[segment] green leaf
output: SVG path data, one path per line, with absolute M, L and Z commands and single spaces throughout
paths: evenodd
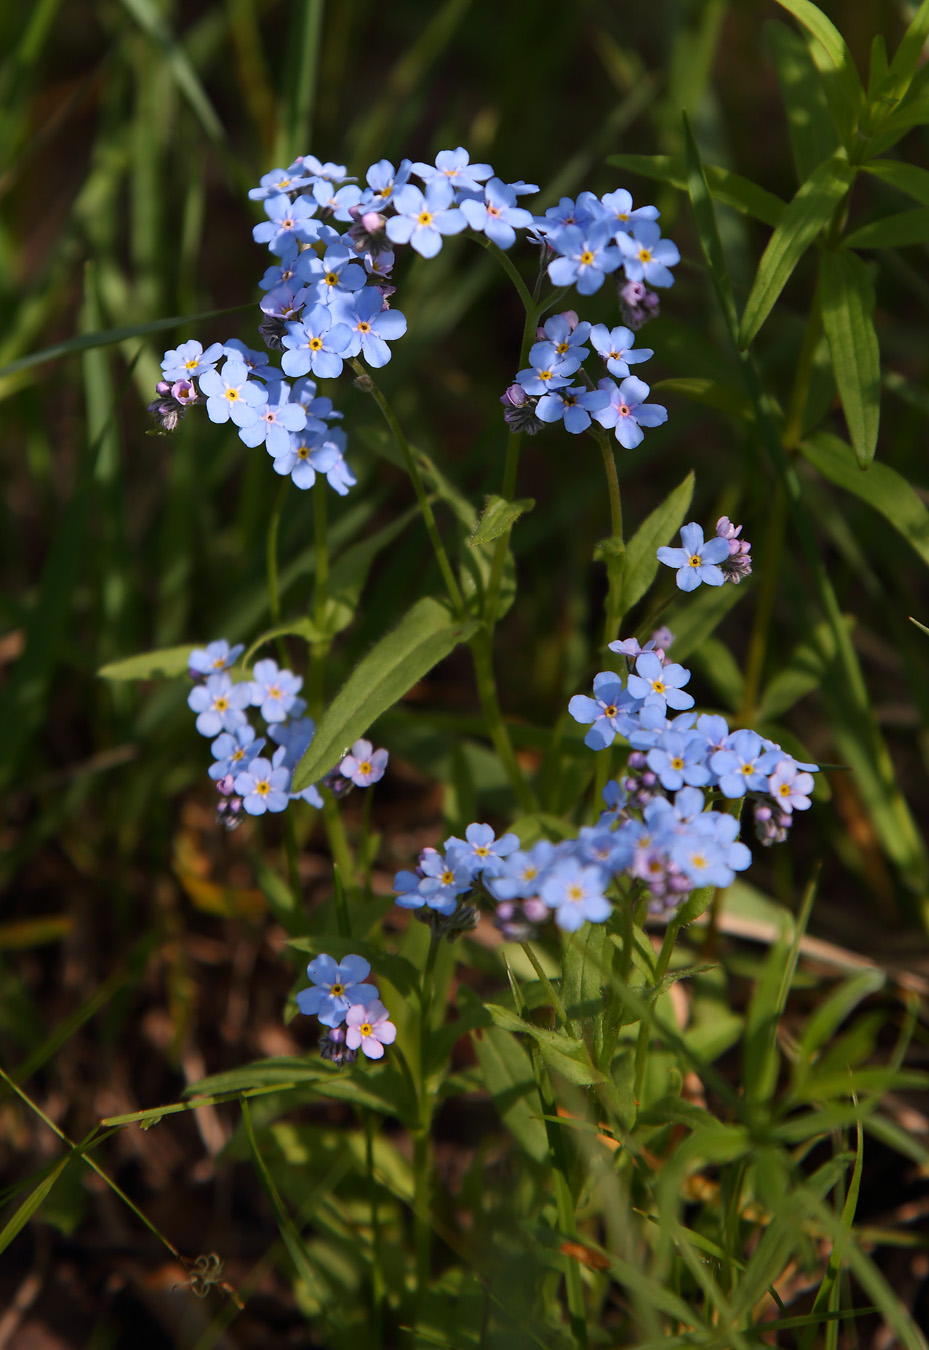
M 751 401 L 740 387 L 702 377 L 685 377 L 662 380 L 651 386 L 653 395 L 677 394 L 739 419 L 748 420 L 752 415 Z
M 780 716 L 802 698 L 818 688 L 835 660 L 837 648 L 831 626 L 828 621 L 823 621 L 814 628 L 809 638 L 796 646 L 784 665 L 775 674 L 765 689 L 757 710 L 757 721 L 765 722 Z
M 788 129 L 798 181 L 805 181 L 814 169 L 837 150 L 837 137 L 819 74 L 803 39 L 786 24 L 773 22 L 766 26 L 766 35 L 771 45 L 788 122 Z
M 99 677 L 116 681 L 147 680 L 158 678 L 175 678 L 187 672 L 190 653 L 197 647 L 197 643 L 188 643 L 183 645 L 144 653 L 105 665 L 97 673 Z
M 327 617 L 327 635 L 342 631 L 353 619 L 370 569 L 378 555 L 396 539 L 399 535 L 419 514 L 418 506 L 413 506 L 401 514 L 389 524 L 368 537 L 353 545 L 340 554 L 331 567 L 329 578 L 329 603 Z
M 820 231 L 828 222 L 835 208 L 854 180 L 855 172 L 842 152 L 837 152 L 813 171 L 800 187 L 788 206 L 762 256 L 743 316 L 739 336 L 739 345 L 744 349 L 748 347 L 769 314 L 799 261 Z
M 159 7 L 151 0 L 122 0 L 125 9 L 131 14 L 138 24 L 162 49 L 166 65 L 178 87 L 189 103 L 207 135 L 216 143 L 222 142 L 225 136 L 223 125 L 207 95 L 183 47 L 176 41 L 167 24 Z
M 7 1248 L 38 1210 L 71 1161 L 71 1155 L 68 1154 L 58 1162 L 51 1172 L 39 1183 L 26 1200 L 22 1203 L 0 1231 L 0 1254 Z
M 79 354 L 89 350 L 114 344 L 183 326 L 189 327 L 212 319 L 253 309 L 252 303 L 222 309 L 165 318 L 141 324 L 87 333 L 17 359 L 0 368 L 0 380 L 24 370 L 67 356 Z
M 911 616 L 909 616 L 909 621 L 926 634 L 929 635 L 929 628 Z
M 536 1163 L 547 1163 L 549 1156 L 548 1139 L 540 1114 L 537 1088 L 528 1054 L 511 1033 L 491 1025 L 475 1032 L 472 1041 L 485 1086 L 499 1114 L 515 1140 Z
M 877 178 L 925 205 L 929 207 L 929 171 L 914 165 L 894 160 L 876 160 L 861 165 L 862 169 L 870 175 Z M 847 238 L 842 243 L 847 244 Z
M 621 596 L 621 609 L 624 614 L 645 594 L 655 577 L 659 565 L 656 553 L 658 547 L 670 543 L 684 521 L 691 504 L 694 486 L 694 475 L 692 470 L 685 478 L 643 522 L 626 547 Z
M 480 520 L 470 537 L 469 542 L 473 547 L 496 539 L 510 530 L 514 522 L 524 513 L 533 509 L 535 503 L 534 499 L 527 498 L 509 502 L 497 495 L 491 495 L 488 499 Z
M 866 469 L 874 457 L 877 444 L 880 412 L 880 352 L 872 317 L 875 303 L 873 288 L 865 265 L 853 253 L 825 251 L 821 259 L 821 293 L 823 325 L 827 336 L 838 390 L 850 437 L 859 465 Z
M 872 249 L 905 247 L 929 242 L 929 208 L 918 208 L 894 214 L 874 220 L 843 237 L 842 241 L 843 247 L 851 249 Z
M 845 981 L 817 1006 L 808 1019 L 800 1043 L 800 1050 L 804 1059 L 811 1061 L 815 1053 L 826 1045 L 832 1038 L 839 1027 L 861 1001 L 882 989 L 888 980 L 882 970 L 873 969 L 864 971 Z
M 900 99 L 907 91 L 919 65 L 929 32 L 929 0 L 923 0 L 910 22 L 890 64 L 889 74 L 892 96 Z
M 396 703 L 458 644 L 468 639 L 480 626 L 476 621 L 456 622 L 446 605 L 431 597 L 424 597 L 411 608 L 396 627 L 375 645 L 355 668 L 324 713 L 312 742 L 294 772 L 293 790 L 298 792 L 323 776 L 355 740 L 362 736 L 377 718 Z
M 328 634 L 318 628 L 314 622 L 308 618 L 302 618 L 278 625 L 264 632 L 248 647 L 239 664 L 245 669 L 250 665 L 255 654 L 267 643 L 279 637 L 296 636 L 310 644 L 327 641 Z
M 777 225 L 787 204 L 779 197 L 752 181 L 736 173 L 716 165 L 704 164 L 704 170 L 710 194 L 718 201 L 773 227 Z M 683 191 L 687 191 L 688 179 L 686 160 L 679 156 L 655 155 L 615 155 L 607 158 L 607 163 L 650 179 L 665 182 Z
M 694 596 L 689 595 L 674 606 L 667 616 L 666 621 L 675 638 L 672 650 L 674 661 L 684 661 L 716 628 L 730 610 L 750 592 L 751 578 L 738 584 L 728 584 L 715 588 L 703 588 Z
M 800 449 L 805 459 L 834 484 L 855 495 L 883 515 L 929 567 L 929 509 L 906 479 L 890 466 L 879 462 L 872 463 L 866 474 L 861 471 L 848 444 L 830 433 L 820 432 L 801 443 Z
M 729 333 L 733 341 L 737 341 L 738 325 L 737 310 L 708 185 L 698 148 L 685 112 L 682 117 L 684 133 L 687 168 L 687 185 L 701 246 Z
M 837 28 L 810 0 L 778 0 L 810 33 L 818 45 L 813 48 L 814 61 L 821 50 L 826 62 L 816 61 L 826 81 L 826 91 L 839 132 L 844 142 L 848 143 L 855 129 L 865 101 L 862 84 L 848 48 Z
M 510 1010 L 495 1004 L 485 1004 L 486 1009 L 496 1026 L 505 1030 L 527 1035 L 537 1043 L 548 1067 L 576 1085 L 585 1086 L 605 1081 L 604 1076 L 593 1065 L 585 1042 L 564 1032 L 556 1032 L 526 1021 Z

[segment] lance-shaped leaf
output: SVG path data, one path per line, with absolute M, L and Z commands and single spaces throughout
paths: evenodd
M 867 223 L 843 238 L 843 245 L 849 248 L 896 248 L 929 242 L 929 208 L 920 208 L 892 214 Z
M 836 132 L 824 92 L 821 78 L 803 38 L 785 23 L 773 22 L 766 26 L 766 36 L 771 47 L 785 109 L 791 145 L 798 181 L 806 179 L 814 169 L 836 151 L 838 144 Z
M 836 382 L 851 441 L 861 468 L 867 468 L 875 454 L 879 427 L 880 407 L 880 360 L 879 347 L 873 321 L 874 293 L 866 267 L 856 255 L 844 250 L 839 252 L 824 252 L 821 263 L 821 295 L 823 324 L 828 340 Z
M 868 162 L 861 166 L 864 171 L 882 181 L 887 183 L 925 205 L 929 207 L 929 171 L 914 165 L 906 164 L 900 161 L 887 159 Z M 846 238 L 842 243 L 848 243 Z
M 826 94 L 837 129 L 844 143 L 849 143 L 865 105 L 865 95 L 858 73 L 848 48 L 839 31 L 816 5 L 807 0 L 778 0 L 807 30 L 815 40 L 811 52 L 823 78 Z
M 929 0 L 923 0 L 913 17 L 895 53 L 890 65 L 889 78 L 892 96 L 898 99 L 905 94 L 918 68 L 929 32 Z
M 456 622 L 446 604 L 427 596 L 415 604 L 395 628 L 376 644 L 355 668 L 321 718 L 313 741 L 295 770 L 292 789 L 299 791 L 316 781 L 332 768 L 357 738 L 363 735 L 376 719 L 396 703 L 459 643 L 468 639 L 480 626 L 476 621 Z
M 747 348 L 769 314 L 800 259 L 829 220 L 836 206 L 853 182 L 855 172 L 843 152 L 837 152 L 817 168 L 803 183 L 785 211 L 764 252 L 744 311 L 739 337 L 740 347 Z
M 143 653 L 105 665 L 99 669 L 98 674 L 102 678 L 117 681 L 150 680 L 157 678 L 174 678 L 186 673 L 191 652 L 197 648 L 196 642 Z
M 717 165 L 704 164 L 703 167 L 710 193 L 716 200 L 773 227 L 777 225 L 787 205 L 782 198 L 741 175 Z M 657 155 L 615 155 L 607 158 L 609 164 L 653 180 L 667 183 L 683 191 L 687 191 L 688 173 L 686 160 L 679 156 Z M 832 150 L 831 144 L 826 153 Z
M 508 531 L 520 516 L 534 507 L 534 499 L 528 498 L 510 501 L 496 495 L 491 495 L 488 499 L 481 517 L 469 540 L 472 547 L 494 540 Z
M 856 464 L 849 446 L 839 438 L 828 433 L 817 433 L 799 445 L 801 453 L 821 474 L 839 487 L 859 497 L 875 510 L 882 514 L 892 527 L 898 531 L 925 563 L 929 566 L 929 510 L 914 489 L 901 474 L 887 464 L 873 463 L 867 473 L 863 474 Z
M 657 548 L 670 543 L 682 524 L 690 507 L 694 486 L 694 475 L 692 470 L 685 478 L 644 521 L 626 547 L 622 594 L 622 612 L 627 612 L 647 591 L 658 570 Z

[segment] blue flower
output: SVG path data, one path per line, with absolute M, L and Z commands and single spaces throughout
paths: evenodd
M 243 710 L 250 702 L 250 682 L 234 684 L 226 673 L 209 675 L 205 682 L 194 687 L 188 695 L 188 706 L 197 713 L 196 728 L 201 735 L 215 737 L 222 731 L 232 732 L 248 721 Z
M 366 282 L 365 270 L 358 263 L 348 249 L 341 246 L 328 248 L 322 260 L 310 249 L 301 254 L 294 267 L 294 276 L 306 283 L 311 291 L 315 302 L 327 307 L 336 296 L 346 297 L 364 287 Z
M 641 223 L 655 220 L 659 214 L 658 208 L 651 204 L 637 209 L 633 209 L 633 200 L 631 195 L 626 189 L 619 189 L 611 193 L 605 194 L 599 199 L 614 228 L 614 236 L 634 229 Z
M 202 676 L 223 672 L 232 666 L 244 649 L 244 643 L 230 648 L 228 641 L 221 639 L 208 644 L 205 649 L 194 649 L 188 658 L 188 670 Z
M 388 159 L 382 159 L 369 167 L 366 176 L 366 181 L 372 195 L 362 204 L 370 210 L 380 210 L 390 200 L 395 191 L 403 186 L 408 182 L 412 168 L 411 160 L 403 159 L 396 170 Z
M 383 367 L 390 359 L 391 353 L 387 343 L 400 337 L 407 331 L 407 321 L 401 311 L 383 308 L 384 302 L 380 291 L 372 285 L 360 291 L 354 296 L 334 305 L 333 312 L 352 332 L 351 344 L 346 348 L 346 356 L 362 355 L 367 364 L 373 368 Z
M 538 895 L 540 886 L 547 869 L 555 859 L 555 847 L 549 840 L 539 840 L 529 851 L 517 850 L 505 857 L 503 869 L 494 877 L 484 876 L 484 884 L 489 893 L 498 900 L 507 901 L 519 898 L 527 898 Z
M 690 672 L 676 662 L 663 664 L 654 652 L 646 652 L 636 660 L 636 674 L 629 676 L 627 686 L 629 693 L 640 699 L 648 698 L 650 703 L 663 712 L 666 706 L 679 710 L 692 708 L 694 701 L 693 696 L 683 691 L 683 685 L 690 680 Z
M 604 377 L 599 383 L 598 388 L 608 393 L 610 401 L 607 407 L 595 414 L 595 419 L 604 427 L 614 429 L 615 438 L 624 448 L 631 449 L 639 445 L 644 438 L 642 427 L 654 427 L 667 421 L 667 411 L 663 406 L 644 403 L 650 392 L 649 386 L 634 376 L 628 376 L 618 388 L 613 380 Z
M 457 905 L 457 897 L 471 889 L 471 870 L 466 862 L 444 857 L 437 850 L 424 850 L 421 865 L 423 876 L 418 888 L 427 906 L 446 917 L 453 913 Z
M 393 202 L 396 215 L 387 220 L 386 234 L 393 243 L 409 243 L 422 257 L 429 258 L 436 256 L 442 246 L 442 236 L 458 233 L 466 227 L 467 222 L 461 211 L 453 206 L 454 191 L 448 179 L 440 174 L 427 183 L 425 194 L 412 185 L 403 186 L 394 195 Z
M 628 328 L 619 325 L 610 330 L 603 324 L 597 324 L 590 329 L 590 341 L 603 359 L 610 374 L 618 378 L 628 377 L 631 373 L 629 366 L 649 359 L 654 353 L 652 349 L 640 349 L 632 350 L 636 335 Z
M 677 569 L 676 581 L 677 587 L 686 592 L 694 591 L 702 582 L 712 586 L 721 586 L 724 582 L 725 576 L 718 564 L 729 557 L 729 542 L 727 538 L 714 537 L 705 543 L 703 528 L 692 521 L 681 529 L 682 548 L 660 547 L 656 555 L 663 564 Z
M 604 875 L 600 868 L 592 865 L 583 866 L 576 858 L 568 858 L 557 863 L 552 867 L 542 885 L 540 895 L 547 906 L 555 911 L 555 922 L 565 931 L 574 932 L 585 922 L 604 922 L 610 915 L 612 908 L 604 893 Z
M 285 453 L 289 447 L 291 433 L 300 431 L 307 426 L 307 411 L 299 402 L 289 402 L 291 390 L 287 382 L 280 381 L 267 387 L 268 401 L 259 412 L 258 420 L 251 425 L 240 429 L 239 434 L 241 440 L 249 447 L 255 447 L 264 442 L 269 453 L 276 456 Z M 323 429 L 325 424 L 317 423 L 318 429 Z
M 462 200 L 460 208 L 470 227 L 477 232 L 482 232 L 501 249 L 509 249 L 516 240 L 516 229 L 529 227 L 533 221 L 532 213 L 516 205 L 516 191 L 494 176 L 484 187 L 483 200 L 472 198 Z
M 581 295 L 589 295 L 600 289 L 607 273 L 615 272 L 622 260 L 622 254 L 612 242 L 609 224 L 594 221 L 585 232 L 577 226 L 567 226 L 548 234 L 549 245 L 560 255 L 549 264 L 548 274 L 554 285 L 562 287 L 574 284 Z
M 303 678 L 286 669 L 280 669 L 273 659 L 265 659 L 255 664 L 253 672 L 254 678 L 250 686 L 250 703 L 259 708 L 262 717 L 267 723 L 284 722 L 303 683 Z
M 437 154 L 434 166 L 423 162 L 417 162 L 412 165 L 412 172 L 425 181 L 427 188 L 436 182 L 443 182 L 461 191 L 480 191 L 483 181 L 493 176 L 493 169 L 491 165 L 483 163 L 473 164 L 469 163 L 469 152 L 463 147 L 459 146 L 454 150 L 444 150 Z
M 583 361 L 590 354 L 584 345 L 592 331 L 590 323 L 586 321 L 579 321 L 575 311 L 568 311 L 551 316 L 537 333 L 537 338 L 540 343 L 544 341 L 552 343 L 558 357 L 577 356 Z
M 448 861 L 455 867 L 462 865 L 467 867 L 471 877 L 481 874 L 488 876 L 498 876 L 504 869 L 503 859 L 518 849 L 520 841 L 514 833 L 505 833 L 499 840 L 495 839 L 493 830 L 488 824 L 472 823 L 467 827 L 465 841 L 451 836 L 445 844 Z
M 275 752 L 275 761 L 292 770 L 296 767 L 311 743 L 316 729 L 314 721 L 308 717 L 270 724 L 268 730 L 271 739 L 285 752 L 281 760 L 277 762 L 277 752 Z
M 648 767 L 657 774 L 662 785 L 668 791 L 676 791 L 687 784 L 693 787 L 705 786 L 710 780 L 711 774 L 705 762 L 706 742 L 702 736 L 688 736 L 680 732 L 666 731 L 661 736 L 656 747 L 647 752 Z
M 246 367 L 250 376 L 261 380 L 274 382 L 280 380 L 280 371 L 274 366 L 269 363 L 267 351 L 250 349 L 239 339 L 230 339 L 223 346 L 224 353 L 234 361 L 238 361 Z
M 671 860 L 682 870 L 694 887 L 712 886 L 727 887 L 734 879 L 734 872 L 727 864 L 724 852 L 720 845 L 708 836 L 700 834 L 680 837 L 669 846 Z
M 268 220 L 260 223 L 253 228 L 253 239 L 259 243 L 267 243 L 272 253 L 286 260 L 297 257 L 298 242 L 311 243 L 319 237 L 319 223 L 312 219 L 317 209 L 317 203 L 307 196 L 301 196 L 292 202 L 289 196 L 285 193 L 265 199 L 264 205 Z
M 240 428 L 250 426 L 258 420 L 258 408 L 267 401 L 267 391 L 249 382 L 249 372 L 246 366 L 238 360 L 227 358 L 221 371 L 210 369 L 200 376 L 200 391 L 207 396 L 207 415 L 213 423 L 221 424 L 231 419 Z
M 634 235 L 620 233 L 617 237 L 626 276 L 631 281 L 637 281 L 658 287 L 670 287 L 675 279 L 668 268 L 680 261 L 679 251 L 671 241 L 660 238 L 660 227 L 652 221 L 636 223 Z
M 262 201 L 269 197 L 289 193 L 314 182 L 314 175 L 303 173 L 293 174 L 287 170 L 276 168 L 261 177 L 259 187 L 250 189 L 248 195 L 251 200 Z
M 720 789 L 725 797 L 732 799 L 744 796 L 746 791 L 765 792 L 768 786 L 768 779 L 784 756 L 781 750 L 766 750 L 760 736 L 748 729 L 741 729 L 731 734 L 727 739 L 724 749 L 716 752 L 710 757 L 710 769 L 718 776 Z
M 346 324 L 333 322 L 332 314 L 326 307 L 316 304 L 304 316 L 302 322 L 287 324 L 288 333 L 282 341 L 287 350 L 283 355 L 281 363 L 284 373 L 291 377 L 305 375 L 310 369 L 317 378 L 337 378 L 343 367 L 342 357 L 350 344 L 352 335 Z
M 235 790 L 243 799 L 243 807 L 249 815 L 260 815 L 268 812 L 277 813 L 286 809 L 289 799 L 290 770 L 283 767 L 276 767 L 265 758 L 257 757 L 249 765 L 247 770 L 238 774 L 235 779 Z
M 296 1001 L 301 1013 L 318 1016 L 320 1023 L 331 1028 L 343 1023 L 350 1007 L 357 1004 L 367 1005 L 378 998 L 378 989 L 373 985 L 362 983 L 370 973 L 370 963 L 358 955 L 348 955 L 338 964 L 329 955 L 320 955 L 308 963 L 307 973 L 313 984 L 311 988 L 297 992 Z
M 208 770 L 210 778 L 216 781 L 230 774 L 235 774 L 248 768 L 251 761 L 258 756 L 265 743 L 264 738 L 255 740 L 255 732 L 249 723 L 245 722 L 230 732 L 224 732 L 213 742 L 211 749 L 216 761 Z
M 601 390 L 586 390 L 581 385 L 550 391 L 540 398 L 535 410 L 537 418 L 546 423 L 553 423 L 563 419 L 566 430 L 573 434 L 580 434 L 590 426 L 591 415 L 603 410 L 609 402 L 609 395 Z
M 317 179 L 312 188 L 313 195 L 317 203 L 325 210 L 331 213 L 334 219 L 347 223 L 352 221 L 351 208 L 356 207 L 362 199 L 362 191 L 356 184 L 348 184 L 333 191 L 328 181 L 324 179 Z
M 582 363 L 584 356 L 575 351 L 560 356 L 553 341 L 535 342 L 529 353 L 530 367 L 517 373 L 516 380 L 530 395 L 542 395 L 552 390 L 568 386 Z
M 162 371 L 166 381 L 171 382 L 181 379 L 190 380 L 213 368 L 223 353 L 222 344 L 214 343 L 205 351 L 197 340 L 189 340 L 178 347 L 165 352 L 162 361 Z
M 577 694 L 569 701 L 569 713 L 578 723 L 592 723 L 584 739 L 589 748 L 599 750 L 612 745 L 616 734 L 627 735 L 636 725 L 629 713 L 637 707 L 637 702 L 624 687 L 619 677 L 614 672 L 601 672 L 593 679 L 594 698 Z

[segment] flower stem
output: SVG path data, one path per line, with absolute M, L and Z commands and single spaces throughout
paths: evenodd
M 434 514 L 412 451 L 389 402 L 366 368 L 355 358 L 350 358 L 350 364 L 359 377 L 359 386 L 372 395 L 387 423 L 401 452 L 417 498 L 431 544 L 450 598 L 457 615 L 461 618 L 465 612 L 464 601 L 439 533 Z
M 538 809 L 534 792 L 527 781 L 519 764 L 502 717 L 492 663 L 492 633 L 486 628 L 482 628 L 468 641 L 473 659 L 478 692 L 489 734 L 520 807 L 530 813 Z
M 647 1065 L 648 1048 L 651 1031 L 649 1024 L 642 1020 L 639 1030 L 635 1054 L 635 1073 L 633 1093 L 634 1102 L 638 1105 L 641 1099 Z M 672 919 L 668 924 L 654 972 L 654 981 L 657 985 L 666 974 L 680 926 L 676 919 Z
M 328 593 L 329 563 L 327 529 L 326 480 L 318 475 L 313 489 L 314 509 L 314 539 L 315 561 L 314 600 L 315 621 L 318 628 L 325 630 Z

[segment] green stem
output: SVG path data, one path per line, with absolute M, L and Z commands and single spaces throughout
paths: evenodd
M 338 867 L 347 886 L 353 886 L 355 882 L 355 861 L 345 831 L 341 814 L 336 800 L 328 789 L 321 787 L 320 792 L 323 799 L 323 807 L 322 812 L 328 841 L 333 860 Z
M 433 1105 L 433 1097 L 429 1088 L 427 1068 L 433 989 L 433 977 L 439 942 L 434 930 L 430 930 L 430 943 L 420 989 L 419 1051 L 417 1069 L 418 1123 L 414 1136 L 414 1239 L 416 1282 L 416 1307 L 418 1312 L 430 1276 L 431 1266 L 431 1185 L 433 1161 L 431 1132 Z
M 453 606 L 457 614 L 462 618 L 465 613 L 464 601 L 439 533 L 434 514 L 414 456 L 390 404 L 366 368 L 355 358 L 350 358 L 350 363 L 359 378 L 359 387 L 372 395 L 388 425 L 400 450 L 413 486 L 431 544 Z
M 530 813 L 537 810 L 536 798 L 520 767 L 502 717 L 493 669 L 492 656 L 492 635 L 485 627 L 475 634 L 469 642 L 473 660 L 478 691 L 487 728 L 504 770 L 520 806 L 525 811 Z
M 520 946 L 530 962 L 546 992 L 558 1018 L 564 1026 L 568 1027 L 568 1019 L 565 1005 L 546 974 L 530 942 L 521 942 Z
M 647 1064 L 648 1051 L 651 1029 L 648 1023 L 642 1021 L 640 1025 L 635 1054 L 635 1072 L 633 1098 L 637 1108 L 640 1104 Z M 666 929 L 664 938 L 654 972 L 654 983 L 658 984 L 667 972 L 680 926 L 676 920 L 671 920 Z
M 280 522 L 287 489 L 286 478 L 281 484 L 274 501 L 269 519 L 266 548 L 266 567 L 269 610 L 272 626 L 280 625 L 281 615 L 278 562 L 278 539 Z M 286 665 L 288 659 L 284 638 L 278 637 L 275 644 L 281 664 Z
M 314 599 L 315 622 L 318 628 L 325 630 L 328 593 L 329 565 L 327 530 L 327 518 L 326 481 L 322 475 L 318 475 L 313 488 L 314 508 L 314 540 L 315 562 Z
M 491 254 L 506 273 L 516 289 L 527 313 L 534 312 L 537 306 L 525 282 L 507 253 L 492 241 L 480 233 L 470 232 L 468 237 Z
M 372 1315 L 374 1326 L 374 1347 L 383 1345 L 383 1308 L 386 1286 L 383 1265 L 381 1231 L 377 1195 L 377 1188 L 374 1172 L 373 1140 L 374 1134 L 371 1111 L 367 1108 L 362 1108 L 365 1139 L 365 1153 L 372 1238 Z

